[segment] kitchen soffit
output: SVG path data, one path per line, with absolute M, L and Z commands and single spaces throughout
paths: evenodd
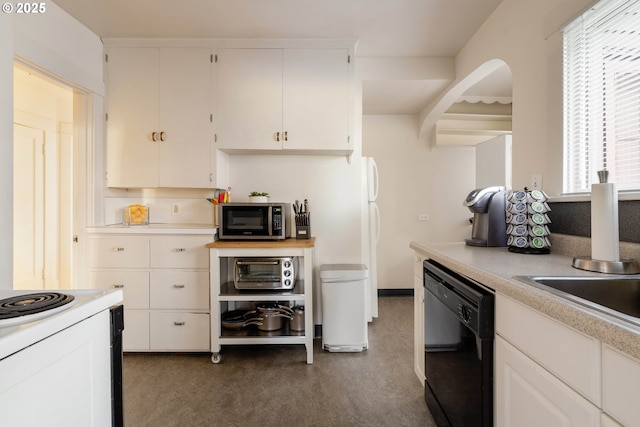
M 102 38 L 114 37 L 169 38 L 223 38 L 314 39 L 325 38 L 358 40 L 356 56 L 364 57 L 454 57 L 500 3 L 501 0 L 327 0 L 320 2 L 313 0 L 182 0 L 178 2 L 171 0 L 86 0 L 54 0 L 55 3 Z M 385 112 L 385 102 L 396 111 L 416 113 L 441 90 L 441 82 L 426 76 L 422 80 L 396 85 L 398 89 L 391 97 L 372 93 L 367 104 L 363 105 L 363 111 Z M 424 98 L 424 103 L 417 100 L 420 93 Z

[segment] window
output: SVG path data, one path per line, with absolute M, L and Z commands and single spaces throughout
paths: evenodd
M 609 170 L 609 181 L 616 183 L 619 190 L 640 190 L 640 0 L 602 0 L 564 28 L 564 193 L 590 192 L 591 183 L 598 183 L 596 171 L 604 169 Z

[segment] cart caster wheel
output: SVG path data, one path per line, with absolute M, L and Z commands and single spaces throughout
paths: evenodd
M 221 353 L 213 353 L 211 359 L 214 364 L 218 364 L 220 363 L 222 358 L 220 354 Z

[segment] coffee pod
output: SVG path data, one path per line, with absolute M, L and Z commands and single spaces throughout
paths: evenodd
M 527 225 L 518 225 L 514 226 L 511 234 L 515 236 L 526 236 L 528 233 L 528 229 Z
M 520 224 L 525 224 L 527 221 L 527 215 L 525 214 L 518 214 L 512 216 L 510 223 L 513 224 L 519 225 Z
M 547 208 L 546 208 L 544 203 L 542 202 L 535 201 L 528 205 L 528 213 L 531 214 L 539 213 L 543 213 L 547 212 Z
M 540 249 L 545 247 L 547 246 L 545 238 L 541 237 L 534 237 L 532 238 L 531 238 L 529 243 L 532 248 Z
M 533 190 L 529 193 L 528 197 L 530 198 L 531 202 L 536 201 L 545 202 L 548 198 L 544 192 L 540 190 Z
M 527 193 L 523 191 L 515 191 L 511 193 L 509 200 L 513 202 L 525 202 L 527 199 Z
M 524 248 L 528 247 L 529 243 L 528 239 L 526 237 L 522 236 L 517 236 L 519 237 L 514 237 L 514 239 L 511 245 L 519 248 Z
M 542 237 L 547 235 L 549 230 L 545 227 L 547 226 L 539 225 L 529 226 L 529 235 L 532 237 Z
M 512 203 L 509 209 L 509 212 L 516 214 L 525 213 L 527 212 L 527 207 L 528 207 L 527 203 L 523 202 Z

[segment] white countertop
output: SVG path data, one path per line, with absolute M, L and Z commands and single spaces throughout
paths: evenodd
M 88 227 L 86 232 L 93 234 L 185 234 L 208 235 L 214 235 L 215 229 L 212 224 L 183 224 L 161 223 L 153 223 L 146 225 L 137 225 L 127 226 L 123 224 L 119 224 L 100 226 Z
M 74 303 L 70 304 L 69 308 L 47 317 L 14 326 L 0 327 L 0 360 L 14 353 L 102 311 L 108 309 L 112 306 L 122 304 L 123 298 L 123 290 L 56 290 L 56 292 L 71 294 L 76 297 Z M 26 291 L 0 290 L 0 299 L 35 292 L 42 292 L 42 290 Z
M 614 347 L 640 360 L 640 328 L 628 323 L 582 306 L 515 279 L 514 276 L 602 276 L 602 274 L 575 269 L 571 266 L 573 257 L 553 253 L 545 255 L 528 255 L 509 252 L 507 248 L 484 248 L 467 246 L 463 243 L 422 243 L 413 242 L 409 245 L 415 251 L 487 286 L 502 294 L 510 297 L 562 322 L 567 325 Z

